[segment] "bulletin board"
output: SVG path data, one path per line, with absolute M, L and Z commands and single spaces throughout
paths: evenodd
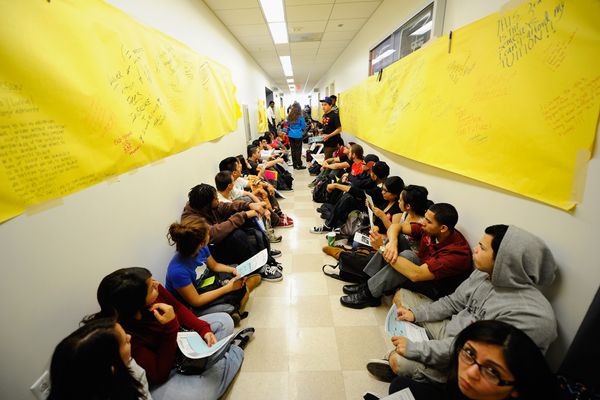
M 595 0 L 530 0 L 477 21 L 453 32 L 451 36 L 440 37 L 428 45 L 384 69 L 380 79 L 375 75 L 342 93 L 340 113 L 343 129 L 370 143 L 400 155 L 502 188 L 565 210 L 572 210 L 582 198 L 585 175 L 596 133 L 600 108 L 600 2 Z
M 112 177 L 224 135 L 237 129 L 237 122 L 241 114 L 230 72 L 226 67 L 193 51 L 184 45 L 156 30 L 143 26 L 121 11 L 98 0 L 9 1 L 0 0 L 0 148 L 0 223 L 19 214 L 31 206 L 69 194 Z

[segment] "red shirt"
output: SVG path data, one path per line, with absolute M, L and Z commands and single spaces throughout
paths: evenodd
M 180 325 L 188 329 L 196 330 L 202 338 L 207 333 L 211 332 L 210 325 L 197 317 L 186 307 L 182 304 L 166 289 L 160 284 L 157 289 L 159 293 L 155 303 L 163 303 L 171 305 L 174 309 L 176 317 L 167 324 L 161 325 L 149 311 L 143 310 L 141 320 L 120 321 L 126 332 L 131 335 L 131 350 L 132 356 L 136 361 L 146 372 L 148 381 L 151 385 L 160 384 L 167 380 L 174 365 L 177 347 L 176 340 Z
M 440 292 L 444 295 L 452 293 L 456 288 L 468 275 L 472 270 L 472 259 L 471 250 L 469 244 L 464 237 L 458 230 L 454 230 L 450 236 L 442 242 L 436 244 L 429 235 L 423 234 L 422 225 L 419 223 L 411 223 L 411 237 L 420 238 L 420 246 L 417 254 L 423 264 L 427 264 L 429 271 L 435 276 L 434 283 Z

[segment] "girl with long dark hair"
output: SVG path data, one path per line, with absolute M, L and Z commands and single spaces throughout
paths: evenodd
M 131 358 L 130 337 L 117 322 L 115 318 L 100 318 L 91 321 L 82 326 L 64 339 L 57 345 L 53 354 L 50 369 L 51 389 L 48 400 L 98 400 L 102 399 L 143 400 L 151 399 L 144 370 Z
M 118 320 L 127 333 L 131 335 L 131 352 L 133 357 L 146 372 L 153 399 L 216 399 L 224 393 L 240 368 L 243 357 L 243 348 L 254 331 L 253 327 L 244 329 L 235 337 L 230 346 L 225 346 L 207 359 L 206 367 L 202 375 L 190 376 L 178 374 L 174 368 L 176 364 L 177 334 L 180 328 L 196 331 L 209 347 L 233 332 L 233 321 L 227 313 L 217 313 L 206 315 L 199 319 L 158 282 L 153 279 L 150 271 L 144 268 L 132 267 L 117 270 L 104 278 L 98 287 L 97 298 L 102 310 L 95 317 L 118 314 Z
M 287 119 L 288 127 L 288 135 L 290 142 L 292 156 L 293 168 L 298 170 L 307 168 L 302 163 L 301 155 L 302 149 L 302 136 L 306 126 L 306 122 L 302 115 L 302 111 L 299 102 L 294 102 L 291 106 Z

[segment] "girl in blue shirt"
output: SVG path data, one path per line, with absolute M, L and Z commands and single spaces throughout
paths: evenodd
M 260 276 L 256 275 L 240 279 L 232 279 L 240 275 L 235 267 L 219 263 L 212 257 L 208 245 L 210 238 L 208 224 L 202 217 L 184 224 L 173 223 L 169 229 L 168 237 L 170 245 L 175 245 L 177 252 L 173 257 L 168 266 L 166 278 L 166 288 L 179 300 L 192 308 L 196 315 L 203 315 L 207 313 L 219 311 L 229 312 L 236 319 L 240 317 L 239 313 L 243 308 L 247 301 L 250 290 L 260 283 Z M 225 305 L 230 307 L 220 307 L 218 311 L 214 307 L 218 305 Z

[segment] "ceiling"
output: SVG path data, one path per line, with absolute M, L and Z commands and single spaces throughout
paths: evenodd
M 207 5 L 244 47 L 268 75 L 280 91 L 288 93 L 289 89 L 279 58 L 281 56 L 291 56 L 296 93 L 310 92 L 332 65 L 380 4 L 382 0 L 284 0 L 289 43 L 275 45 L 260 6 L 259 0 L 203 0 Z

